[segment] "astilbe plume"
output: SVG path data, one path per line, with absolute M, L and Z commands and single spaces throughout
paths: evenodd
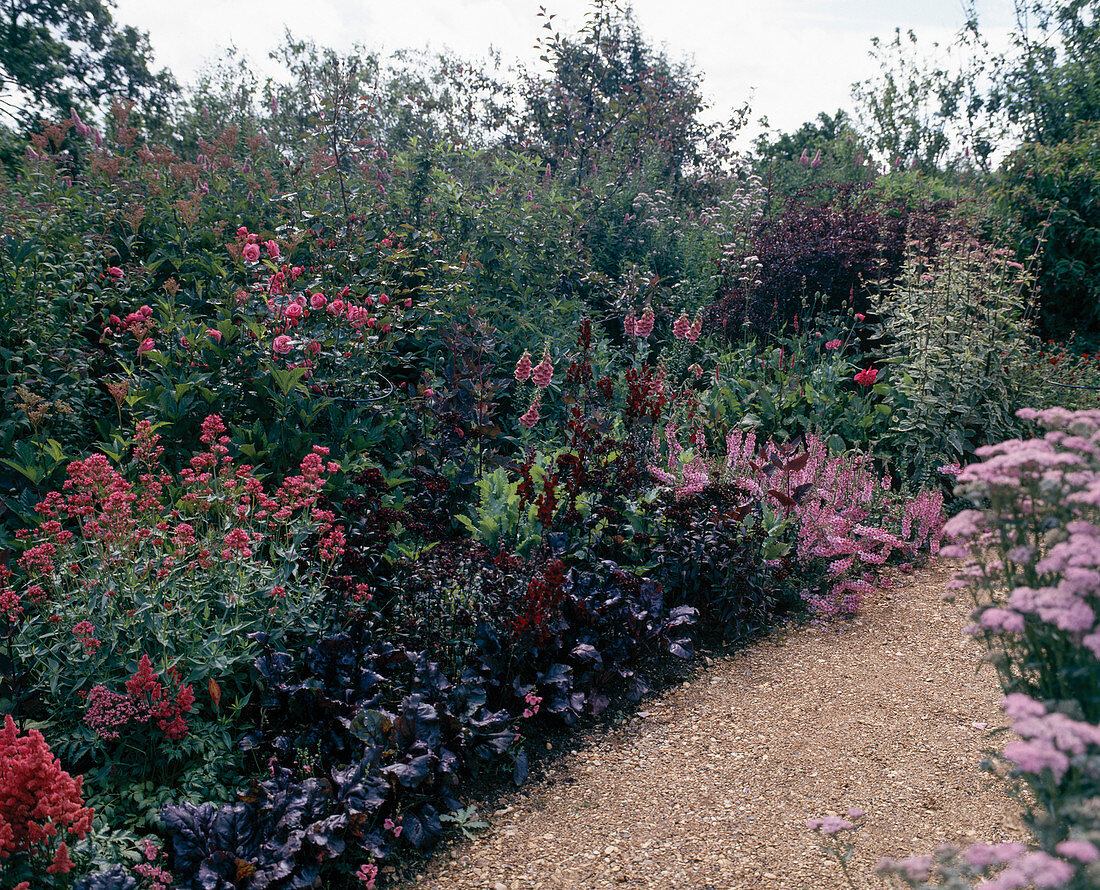
M 60 762 L 51 752 L 41 733 L 32 729 L 25 735 L 20 734 L 11 715 L 6 715 L 0 735 L 0 861 L 18 853 L 44 851 L 58 838 L 82 839 L 90 829 L 94 811 L 84 806 L 81 789 L 83 777 L 74 778 L 62 769 Z M 53 852 L 52 860 L 46 871 L 50 873 L 67 873 L 72 868 L 66 843 L 63 839 Z
M 165 687 L 159 674 L 153 671 L 151 662 L 147 655 L 142 655 L 138 669 L 125 683 L 126 694 L 114 692 L 99 684 L 89 691 L 84 722 L 102 738 L 111 740 L 118 739 L 123 729 L 154 723 L 167 738 L 174 741 L 184 738 L 190 729 L 184 717 L 191 712 L 195 699 L 193 688 L 180 682 L 177 677 L 171 676 L 176 688 L 173 696 Z
M 791 459 L 770 442 L 759 445 L 753 432 L 735 431 L 727 435 L 725 461 L 704 457 L 703 447 L 691 461 L 683 463 L 675 425 L 665 429 L 668 458 L 666 467 L 650 466 L 651 475 L 673 488 L 678 499 L 695 494 L 716 482 L 729 483 L 752 499 L 771 500 L 796 524 L 796 557 L 804 567 L 822 566 L 825 578 L 823 590 L 808 588 L 802 594 L 814 612 L 823 616 L 856 613 L 864 596 L 873 592 L 878 570 L 895 557 L 910 559 L 923 548 L 938 553 L 943 521 L 943 498 L 939 490 L 925 491 L 899 504 L 891 496 L 889 479 L 878 475 L 864 455 L 829 456 L 825 442 L 816 436 L 806 438 L 805 461 L 781 475 L 773 471 Z M 896 531 L 882 526 L 884 517 L 895 521 Z M 795 491 L 803 492 L 799 498 L 789 497 Z

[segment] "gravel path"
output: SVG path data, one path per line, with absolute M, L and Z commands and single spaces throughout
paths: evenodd
M 806 818 L 860 808 L 867 812 L 852 866 L 858 887 L 883 886 L 870 872 L 879 856 L 921 854 L 944 842 L 1024 838 L 1017 807 L 978 766 L 984 749 L 994 746 L 986 728 L 1001 724 L 997 681 L 988 665 L 974 674 L 982 649 L 960 634 L 966 618 L 961 607 L 941 601 L 948 569 L 941 566 L 906 579 L 876 599 L 856 622 L 779 634 L 737 655 L 713 660 L 695 680 L 646 701 L 631 719 L 554 764 L 546 779 L 507 797 L 476 841 L 456 844 L 399 886 L 437 890 L 633 887 L 743 888 L 828 890 L 845 886 L 836 863 L 823 856 L 815 836 L 805 829 Z

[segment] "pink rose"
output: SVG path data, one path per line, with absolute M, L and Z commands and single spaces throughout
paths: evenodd
M 324 308 L 327 302 L 326 297 L 320 293 L 315 293 L 309 298 L 310 306 L 313 310 L 318 311 Z
M 249 263 L 253 263 L 258 261 L 260 257 L 260 248 L 258 244 L 251 243 L 245 245 L 242 250 L 242 255 L 244 260 Z
M 280 257 L 280 249 L 277 243 L 273 240 L 268 240 L 265 244 L 265 246 L 271 259 L 275 260 Z
M 288 318 L 294 320 L 301 318 L 303 311 L 302 307 L 296 302 L 292 302 L 284 309 L 284 315 Z
M 275 338 L 273 344 L 273 349 L 277 354 L 284 355 L 288 354 L 292 349 L 294 344 L 291 338 L 286 335 L 280 335 Z

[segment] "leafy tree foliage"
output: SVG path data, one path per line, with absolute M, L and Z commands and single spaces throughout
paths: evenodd
M 164 114 L 168 99 L 178 88 L 170 73 L 151 71 L 152 56 L 147 34 L 129 26 L 118 26 L 112 16 L 110 0 L 4 0 L 0 5 L 0 110 L 14 123 L 22 127 L 42 113 L 94 107 L 109 98 L 130 100 L 152 120 Z

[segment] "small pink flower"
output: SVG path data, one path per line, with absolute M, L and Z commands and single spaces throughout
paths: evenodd
M 864 314 L 860 313 L 856 313 L 854 317 L 858 322 L 862 322 L 865 321 L 866 316 Z
M 110 266 L 107 271 L 109 275 L 113 278 L 120 279 L 125 275 L 122 269 L 116 266 Z
M 379 304 L 383 306 L 387 305 L 390 301 L 389 297 L 385 294 L 381 294 L 378 299 Z
M 251 243 L 245 245 L 242 250 L 242 255 L 244 260 L 249 263 L 254 263 L 258 261 L 260 257 L 260 248 L 258 244 Z
M 529 429 L 533 428 L 538 422 L 540 418 L 538 398 L 531 405 L 525 414 L 519 418 L 519 422 L 525 427 Z
M 363 885 L 365 890 L 375 890 L 378 871 L 377 866 L 371 863 L 363 863 L 356 873 L 356 876 Z
M 514 379 L 519 382 L 523 382 L 530 378 L 532 370 L 531 354 L 526 350 L 517 362 L 514 372 Z
M 700 338 L 702 331 L 702 317 L 698 315 L 692 323 L 687 335 L 688 341 L 694 345 Z
M 426 388 L 424 391 L 424 396 L 427 398 L 433 398 L 436 394 L 433 388 Z
M 286 335 L 280 335 L 275 338 L 273 344 L 273 350 L 280 355 L 287 355 L 292 349 L 294 344 L 291 338 Z
M 825 343 L 825 349 L 831 351 L 838 349 L 841 345 L 841 341 L 838 339 L 834 339 Z
M 408 309 L 412 307 L 412 299 L 410 298 L 406 298 L 404 302 L 404 308 Z
M 145 338 L 138 347 L 138 354 L 142 354 L 154 351 L 155 349 L 155 341 L 151 338 Z
M 265 244 L 265 246 L 271 259 L 276 260 L 280 257 L 280 249 L 277 243 L 273 240 L 268 240 Z
M 325 308 L 327 301 L 325 296 L 320 293 L 314 293 L 309 299 L 310 307 L 315 311 L 319 311 Z
M 211 328 L 206 330 L 205 333 L 207 336 L 221 343 L 222 338 L 222 334 L 219 330 Z
M 307 346 L 307 350 L 310 354 L 314 355 L 318 355 L 321 351 L 322 347 L 319 341 L 315 340 L 311 340 Z
M 704 372 L 700 364 L 696 363 L 691 365 L 688 369 L 694 376 L 696 380 L 700 380 Z

